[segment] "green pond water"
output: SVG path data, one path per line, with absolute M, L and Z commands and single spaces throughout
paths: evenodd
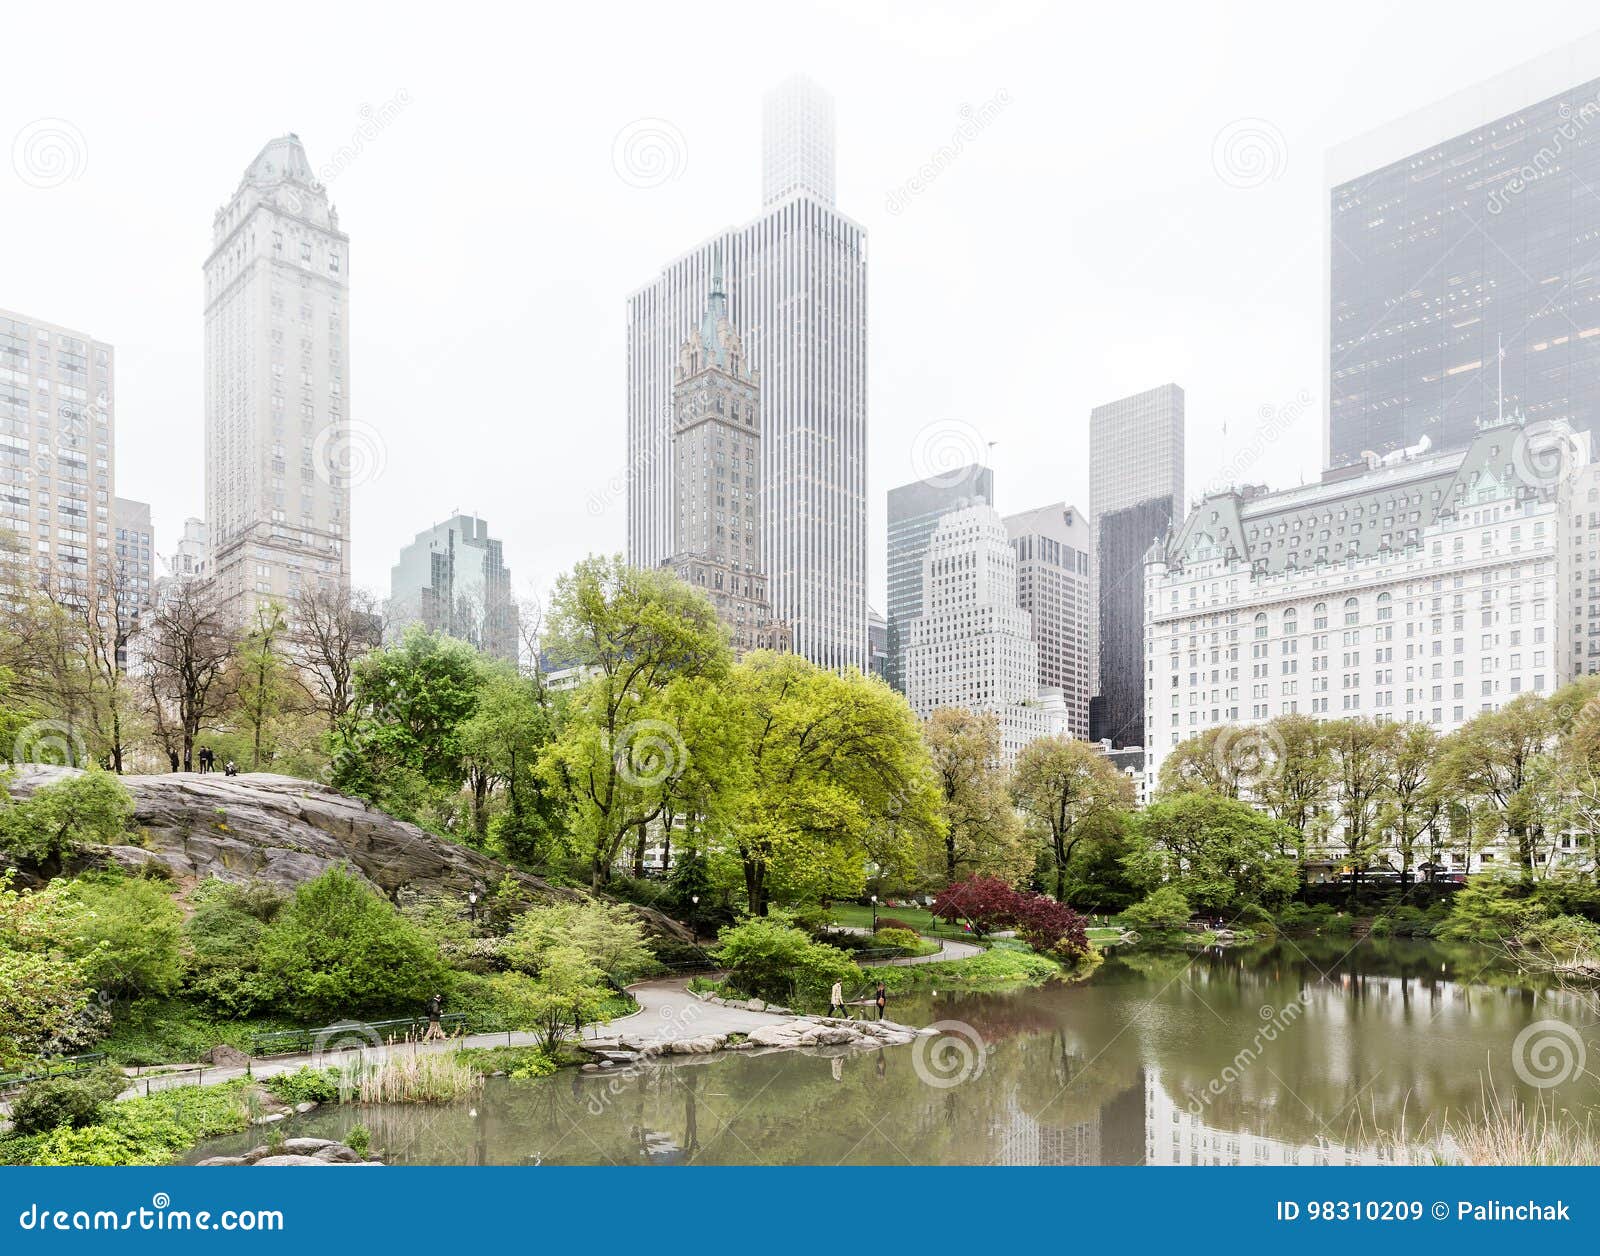
M 1486 1094 L 1600 1116 L 1600 1033 L 1592 1000 L 1522 982 L 1475 949 L 1421 942 L 1303 939 L 1199 954 L 1130 952 L 1111 956 L 1089 982 L 998 994 L 928 994 L 898 999 L 889 1015 L 908 1024 L 941 1026 L 940 1033 L 911 1046 L 869 1051 L 670 1057 L 645 1067 L 597 1076 L 568 1071 L 540 1081 L 492 1078 L 473 1099 L 444 1106 L 328 1107 L 285 1123 L 286 1133 L 336 1137 L 361 1122 L 390 1164 L 1311 1164 L 1379 1161 L 1390 1134 L 1427 1135 L 1445 1117 L 1480 1112 Z M 262 1141 L 259 1132 L 210 1141 L 194 1157 L 235 1152 Z

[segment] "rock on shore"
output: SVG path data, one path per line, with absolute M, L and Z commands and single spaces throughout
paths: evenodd
M 346 1145 L 329 1139 L 309 1138 L 293 1138 L 284 1140 L 275 1147 L 258 1146 L 238 1156 L 213 1156 L 197 1162 L 195 1167 L 277 1167 L 298 1166 L 313 1167 L 381 1165 L 381 1161 L 366 1159 Z

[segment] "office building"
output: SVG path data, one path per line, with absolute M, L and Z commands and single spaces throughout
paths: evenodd
M 658 566 L 676 553 L 672 394 L 680 349 L 706 310 L 716 258 L 724 262 L 729 321 L 740 329 L 749 361 L 762 383 L 762 559 L 773 616 L 789 626 L 794 651 L 827 668 L 867 667 L 866 578 L 867 282 L 865 230 L 834 207 L 832 127 L 818 111 L 819 89 L 802 78 L 786 83 L 766 101 L 763 191 L 768 198 L 759 218 L 716 234 L 673 262 L 629 299 L 627 338 L 627 558 L 635 566 Z
M 1327 159 L 1325 315 L 1328 386 L 1323 465 L 1341 466 L 1400 450 L 1458 450 L 1473 442 L 1479 417 L 1506 414 L 1519 412 L 1531 421 L 1565 421 L 1581 433 L 1600 428 L 1600 288 L 1593 275 L 1600 258 L 1600 221 L 1594 194 L 1600 183 L 1600 36 L 1590 36 L 1333 149 Z
M 115 561 L 117 574 L 116 587 L 119 599 L 132 609 L 142 613 L 154 606 L 157 575 L 156 558 L 150 504 L 122 498 L 115 498 L 113 505 L 113 526 Z
M 1143 555 L 1151 541 L 1183 518 L 1185 465 L 1185 397 L 1180 386 L 1171 383 L 1093 408 L 1090 427 L 1090 502 L 1093 551 L 1091 678 L 1090 738 L 1111 741 L 1116 748 L 1143 745 Z
M 519 653 L 519 618 L 500 541 L 490 537 L 486 520 L 458 514 L 420 533 L 402 550 L 391 572 L 388 623 L 389 641 L 397 641 L 413 623 L 464 641 L 493 656 L 515 663 Z
M 868 646 L 869 674 L 887 680 L 888 655 L 887 650 L 888 638 L 887 619 L 882 613 L 869 606 L 868 611 Z
M 1067 734 L 1083 740 L 1089 736 L 1090 532 L 1088 520 L 1074 506 L 1060 503 L 1005 517 L 1004 522 L 1018 561 L 1018 604 L 1029 614 L 1040 660 L 1039 684 L 1042 689 L 1061 691 Z
M 115 430 L 114 350 L 83 332 L 12 311 L 0 310 L 0 523 L 11 530 L 33 578 L 60 591 L 110 575 Z
M 300 593 L 324 586 L 348 591 L 349 486 L 344 464 L 351 440 L 351 395 L 348 357 L 350 242 L 296 135 L 270 140 L 250 164 L 231 200 L 214 215 L 211 252 L 205 263 L 205 509 L 211 549 L 210 570 L 235 622 L 248 623 L 260 601 L 275 600 L 290 606 Z
M 991 505 L 974 505 L 942 516 L 932 533 L 923 562 L 924 582 L 923 614 L 911 623 L 906 663 L 907 698 L 913 710 L 924 720 L 942 706 L 997 714 L 1004 761 L 1008 766 L 1026 744 L 1049 733 L 1049 722 L 1039 694 L 1039 653 L 1028 614 L 1018 606 L 1018 562 L 1003 520 Z
M 973 505 L 994 505 L 993 473 L 989 468 L 975 464 L 932 479 L 921 480 L 890 490 L 887 497 L 887 589 L 885 639 L 885 679 L 896 689 L 905 693 L 905 660 L 911 623 L 923 612 L 924 560 L 933 531 L 944 514 Z
M 760 382 L 751 370 L 739 332 L 730 324 L 719 258 L 701 323 L 681 347 L 674 388 L 673 480 L 676 503 L 674 532 L 677 548 L 667 564 L 678 576 L 712 600 L 737 657 L 753 649 L 788 650 L 788 629 L 773 619 L 768 598 L 768 581 L 761 564 L 762 500 L 762 410 Z

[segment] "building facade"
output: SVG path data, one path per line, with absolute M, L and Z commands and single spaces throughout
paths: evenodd
M 736 657 L 754 649 L 787 650 L 790 637 L 784 625 L 773 620 L 761 555 L 762 513 L 762 408 L 759 382 L 749 365 L 740 336 L 729 321 L 721 266 L 718 258 L 706 309 L 698 327 L 682 345 L 674 384 L 673 481 L 676 500 L 674 535 L 678 548 L 666 563 L 678 576 L 710 599 L 728 632 Z
M 457 515 L 418 534 L 410 544 L 404 547 L 391 571 L 387 634 L 392 644 L 413 624 L 463 640 L 492 656 L 516 663 L 519 655 L 519 618 L 500 540 L 490 537 L 487 521 L 471 516 Z
M 1367 467 L 1326 473 L 1321 483 L 1276 493 L 1216 493 L 1199 504 L 1170 543 L 1151 547 L 1146 569 L 1146 677 L 1147 773 L 1152 781 L 1167 754 L 1183 740 L 1216 725 L 1250 726 L 1291 712 L 1329 719 L 1355 716 L 1428 724 L 1444 734 L 1522 694 L 1550 694 L 1574 674 L 1570 602 L 1582 602 L 1562 582 L 1575 523 L 1588 517 L 1574 509 L 1575 486 L 1590 484 L 1588 437 L 1574 439 L 1563 425 L 1528 425 L 1515 420 L 1481 427 L 1466 450 L 1390 459 Z
M 997 714 L 1004 762 L 1009 765 L 1026 744 L 1049 733 L 1049 722 L 1039 696 L 1039 653 L 1028 614 L 1018 606 L 1018 562 L 1003 520 L 993 506 L 975 505 L 944 515 L 933 531 L 924 560 L 923 614 L 911 623 L 906 668 L 908 702 L 923 720 L 943 706 Z
M 887 586 L 884 678 L 898 691 L 906 692 L 905 659 L 909 644 L 910 624 L 922 615 L 924 591 L 924 561 L 933 531 L 944 514 L 973 505 L 994 505 L 993 473 L 989 468 L 974 464 L 932 479 L 918 481 L 890 490 L 887 496 Z
M 0 310 L 0 523 L 12 530 L 34 578 L 60 589 L 97 580 L 112 570 L 112 511 L 115 494 L 114 348 L 79 331 L 14 312 Z
M 113 534 L 118 594 L 133 609 L 141 614 L 154 607 L 157 581 L 157 564 L 150 503 L 115 497 L 113 504 Z
M 1040 660 L 1039 687 L 1061 691 L 1067 734 L 1083 740 L 1089 736 L 1090 532 L 1088 521 L 1074 506 L 1060 503 L 1005 517 L 1004 522 L 1018 561 L 1018 603 L 1030 618 Z
M 1181 386 L 1170 383 L 1093 408 L 1090 423 L 1090 504 L 1092 592 L 1090 682 L 1094 697 L 1089 734 L 1095 740 L 1110 739 L 1118 747 L 1143 744 L 1138 702 L 1130 713 L 1125 697 L 1129 676 L 1137 688 L 1143 670 L 1141 557 L 1151 537 L 1140 538 L 1130 564 L 1128 552 L 1129 540 L 1146 527 L 1174 524 L 1183 517 L 1185 466 L 1185 399 Z M 1109 533 L 1104 520 L 1117 516 Z
M 740 328 L 749 362 L 762 382 L 762 561 L 774 617 L 790 627 L 794 651 L 827 668 L 867 667 L 866 579 L 867 283 L 865 230 L 833 205 L 831 125 L 817 123 L 816 87 L 801 78 L 785 84 L 766 102 L 768 151 L 763 158 L 765 209 L 755 221 L 719 233 L 672 263 L 629 299 L 627 338 L 627 558 L 635 566 L 658 566 L 680 548 L 674 534 L 673 390 L 680 349 L 705 311 L 717 258 L 724 262 L 729 321 Z
M 1565 420 L 1581 433 L 1600 426 L 1600 296 L 1591 280 L 1600 245 L 1593 190 L 1600 180 L 1600 38 L 1589 37 L 1332 150 L 1327 162 L 1325 306 L 1328 402 L 1324 434 L 1324 466 L 1342 466 L 1405 448 L 1460 449 L 1473 441 L 1479 416 L 1520 411 L 1531 421 Z
M 231 200 L 214 216 L 212 252 L 205 263 L 205 496 L 211 571 L 235 621 L 248 622 L 260 601 L 291 603 L 300 593 L 322 585 L 347 591 L 350 500 L 344 465 L 351 438 L 349 354 L 349 240 L 296 135 L 270 141 L 250 164 Z

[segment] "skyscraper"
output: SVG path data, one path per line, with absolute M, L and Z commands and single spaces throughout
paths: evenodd
M 627 556 L 635 566 L 657 566 L 676 552 L 672 400 L 679 350 L 707 308 L 715 257 L 725 262 L 727 308 L 762 387 L 762 489 L 761 550 L 773 615 L 789 626 L 795 651 L 826 667 L 867 666 L 866 543 L 867 312 L 865 230 L 834 207 L 832 129 L 818 112 L 819 88 L 801 77 L 784 84 L 766 100 L 763 193 L 769 199 L 759 217 L 743 226 L 724 230 L 676 260 L 630 298 L 628 310 Z
M 1038 686 L 1062 691 L 1070 735 L 1084 740 L 1089 734 L 1089 660 L 1091 585 L 1089 523 L 1081 512 L 1063 502 L 1006 517 L 1004 523 L 1018 562 L 1018 605 L 1029 614 L 1039 657 Z
M 1520 412 L 1532 421 L 1567 420 L 1577 431 L 1600 431 L 1600 291 L 1592 281 L 1600 255 L 1600 220 L 1594 196 L 1600 177 L 1600 36 L 1590 36 L 1341 146 L 1328 154 L 1325 317 L 1329 396 L 1323 448 L 1325 466 L 1338 466 L 1407 448 L 1419 453 L 1465 447 L 1483 421 L 1505 414 Z
M 905 656 L 909 641 L 909 625 L 923 613 L 923 561 L 933 532 L 941 516 L 969 505 L 994 505 L 993 474 L 989 468 L 974 464 L 948 474 L 890 489 L 887 500 L 887 597 L 884 675 L 890 685 L 905 693 Z
M 348 296 L 350 270 L 349 241 L 295 134 L 271 140 L 250 164 L 232 198 L 214 217 L 212 251 L 205 264 L 205 494 L 212 574 L 236 621 L 247 622 L 259 600 L 288 600 L 320 584 L 347 590 L 350 504 L 340 451 L 349 443 Z
M 1096 700 L 1091 703 L 1090 736 L 1096 740 L 1109 738 L 1118 746 L 1142 744 L 1144 654 L 1143 641 L 1143 554 L 1149 543 L 1184 516 L 1184 392 L 1176 383 L 1168 384 L 1094 408 L 1091 414 L 1090 451 L 1091 528 L 1094 539 L 1091 680 Z M 1118 516 L 1109 535 L 1105 521 L 1112 513 Z M 1149 527 L 1159 530 L 1140 539 L 1138 534 Z
M 18 313 L 0 310 L 0 523 L 13 530 L 34 576 L 59 590 L 98 579 L 109 570 L 114 489 L 114 350 L 83 333 Z
M 490 655 L 513 662 L 519 657 L 518 613 L 511 592 L 511 577 L 504 561 L 501 541 L 490 537 L 486 520 L 458 514 L 420 533 L 402 550 L 391 572 L 388 626 L 390 641 L 396 640 L 414 623 L 468 642 Z
M 673 447 L 676 551 L 667 563 L 678 576 L 710 597 L 738 655 L 753 649 L 788 649 L 788 631 L 772 619 L 760 550 L 762 414 L 759 382 L 748 365 L 740 336 L 729 321 L 720 257 L 716 259 L 711 292 L 700 324 L 682 345 L 675 379 Z
M 156 560 L 150 504 L 118 497 L 113 502 L 114 539 L 118 594 L 131 609 L 141 613 L 153 607 L 155 598 Z
M 1039 693 L 1039 657 L 1028 614 L 1018 606 L 1017 559 L 1002 519 L 992 506 L 977 504 L 944 515 L 933 530 L 923 561 L 924 594 L 922 615 L 911 622 L 906 664 L 907 699 L 915 712 L 925 719 L 941 706 L 997 714 L 1004 762 L 1009 765 L 1023 746 L 1050 731 Z

